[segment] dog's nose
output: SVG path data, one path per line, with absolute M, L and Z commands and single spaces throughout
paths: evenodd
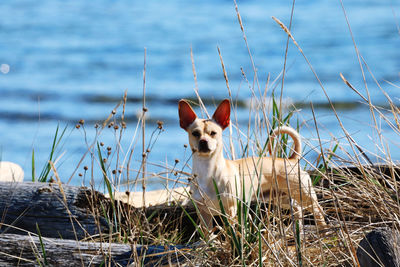
M 208 143 L 206 140 L 202 139 L 199 142 L 199 151 L 202 152 L 209 152 Z

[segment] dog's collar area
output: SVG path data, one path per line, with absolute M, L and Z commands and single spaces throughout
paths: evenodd
M 198 151 L 197 155 L 204 158 L 206 157 L 210 157 L 211 153 L 211 151 L 209 150 L 207 151 Z

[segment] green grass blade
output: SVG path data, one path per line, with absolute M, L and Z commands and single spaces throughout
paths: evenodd
M 65 126 L 62 132 L 59 137 L 59 125 L 57 125 L 56 131 L 54 136 L 52 145 L 48 161 L 47 162 L 44 166 L 37 180 L 40 182 L 44 182 L 48 181 L 48 177 L 50 173 L 51 169 L 51 167 L 50 162 L 53 161 L 54 156 L 55 152 L 63 137 L 67 129 L 67 126 Z M 34 161 L 33 163 L 33 169 L 34 167 Z M 35 158 L 31 159 L 34 160 L 34 159 Z
M 110 195 L 111 200 L 114 201 L 114 198 L 111 184 L 107 176 L 107 171 L 101 151 L 100 145 L 97 141 L 97 148 L 100 165 L 103 174 L 103 178 L 105 185 L 105 186 L 109 195 Z
M 111 204 L 113 213 L 113 218 L 115 227 L 115 231 L 117 231 L 118 227 L 117 214 L 117 210 L 115 206 L 115 202 L 111 184 L 109 179 L 107 176 L 107 170 L 102 157 L 101 150 L 99 142 L 97 142 L 97 147 L 99 160 L 101 169 L 103 173 L 103 179 L 107 190 L 111 200 Z
M 182 209 L 191 222 L 192 222 L 196 229 L 199 233 L 202 239 L 205 240 L 205 235 L 201 228 L 194 220 L 189 214 L 183 206 L 178 202 L 179 205 Z M 197 205 L 194 200 L 191 197 L 189 198 L 195 208 L 197 214 L 200 214 L 199 210 L 197 206 Z M 186 189 L 185 188 L 185 192 L 188 196 L 188 193 Z M 202 220 L 202 218 L 200 218 L 198 219 Z
M 34 149 L 32 149 L 32 164 L 31 162 L 32 166 L 32 170 L 31 168 L 32 174 L 32 182 L 35 182 L 36 178 L 35 171 L 35 162 Z
M 227 218 L 228 215 L 227 214 L 223 205 L 218 188 L 216 183 L 214 179 L 213 178 L 213 182 L 216 193 L 221 211 L 221 217 L 225 226 L 228 230 L 228 234 L 230 235 L 233 240 L 234 246 L 239 256 L 243 259 L 242 249 L 241 248 L 239 240 L 232 226 L 229 222 Z
M 183 206 L 181 206 L 185 214 L 189 219 L 195 227 L 198 232 L 203 240 L 205 240 L 205 235 L 201 228 L 194 220 L 186 210 Z
M 301 243 L 300 228 L 299 221 L 296 220 L 295 222 L 296 226 L 296 238 L 295 236 L 296 243 L 296 247 L 298 260 L 299 266 L 303 266 L 302 263 Z
M 47 164 L 46 163 L 38 179 L 41 182 L 46 182 L 48 176 L 51 170 L 51 167 L 49 162 L 52 161 L 55 150 L 55 149 L 57 142 L 58 133 L 59 129 L 59 125 L 57 125 L 55 136 L 54 136 L 52 145 L 49 158 Z
M 36 222 L 36 228 L 40 244 L 43 258 L 44 260 L 44 265 L 47 266 L 48 266 L 48 263 L 45 249 L 41 234 L 38 224 Z
M 333 155 L 336 151 L 339 145 L 340 144 L 336 144 L 332 150 L 332 154 L 331 152 L 326 159 L 326 167 L 324 163 L 319 164 L 318 169 L 321 173 L 325 173 L 329 167 L 329 164 L 333 156 Z M 320 174 L 318 175 L 316 175 L 312 180 L 312 185 L 315 186 L 317 185 L 322 178 L 322 175 Z

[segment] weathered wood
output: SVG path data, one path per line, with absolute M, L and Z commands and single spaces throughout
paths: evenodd
M 124 244 L 92 242 L 79 242 L 72 240 L 66 240 L 50 238 L 42 238 L 42 242 L 35 236 L 8 234 L 0 234 L 0 266 L 38 266 L 41 264 L 43 266 L 99 266 L 104 264 L 104 266 L 132 266 L 136 266 L 136 263 L 143 263 L 147 265 L 182 262 L 188 259 L 191 248 L 183 246 L 171 246 L 167 247 L 161 246 L 153 246 L 147 247 Z
M 88 242 L 79 242 L 72 240 L 66 240 L 50 238 L 42 238 L 42 242 L 44 249 L 43 251 L 41 245 L 39 238 L 35 236 L 20 235 L 12 234 L 0 234 L 0 265 L 4 267 L 5 263 L 9 266 L 38 266 L 39 262 L 44 266 L 46 261 L 48 265 L 55 266 L 95 266 L 114 259 L 109 255 L 120 256 L 118 255 L 132 254 L 130 245 Z
M 388 228 L 380 228 L 372 231 L 366 235 L 364 239 L 362 239 L 357 250 L 357 256 L 361 267 L 370 267 L 387 266 L 400 267 L 400 236 L 398 231 Z
M 104 197 L 101 193 L 96 192 L 86 188 L 62 185 L 61 189 L 57 183 L 40 183 L 26 182 L 22 183 L 6 182 L 0 182 L 0 233 L 13 233 L 26 234 L 25 230 L 36 234 L 38 226 L 42 235 L 46 237 L 61 237 L 65 239 L 81 239 L 102 232 L 106 232 L 108 228 L 107 222 L 103 217 L 95 215 L 94 211 L 96 211 Z M 23 229 L 24 231 L 18 230 L 17 228 Z
M 61 191 L 57 183 L 36 183 L 28 182 L 22 183 L 0 182 L 0 233 L 8 233 L 27 234 L 28 232 L 37 233 L 37 224 L 43 237 L 49 237 L 80 240 L 99 233 L 107 234 L 110 228 L 105 218 L 98 214 L 104 215 L 103 206 L 108 217 L 113 218 L 110 199 L 105 198 L 102 193 L 85 188 L 63 185 Z M 196 221 L 197 217 L 194 207 L 190 205 L 181 206 L 161 204 L 147 208 L 143 214 L 143 208 L 135 208 L 122 203 L 115 203 L 121 216 L 121 223 L 126 227 L 136 227 L 135 220 L 148 220 L 145 218 L 152 218 L 148 223 L 157 225 L 162 222 L 163 231 L 174 230 L 178 229 L 182 232 L 187 233 L 188 238 L 193 234 L 195 228 L 183 210 L 184 208 Z
M 106 219 L 100 215 L 104 215 L 102 205 L 110 208 L 110 199 L 105 199 L 101 193 L 85 188 L 80 188 L 66 185 L 62 185 L 62 191 L 57 183 L 36 183 L 28 182 L 22 183 L 0 182 L 0 233 L 10 233 L 27 234 L 23 231 L 36 232 L 37 223 L 43 237 L 61 237 L 65 239 L 81 239 L 95 234 L 108 232 L 109 226 Z M 128 228 L 136 227 L 137 223 L 131 220 L 139 217 L 134 214 L 139 214 L 140 219 L 153 218 L 151 222 L 163 226 L 163 231 L 170 229 L 178 229 L 189 236 L 194 232 L 195 228 L 183 209 L 196 221 L 197 217 L 195 209 L 185 196 L 186 192 L 183 188 L 178 188 L 172 191 L 156 191 L 147 193 L 145 214 L 143 214 L 142 193 L 116 193 L 114 197 L 137 208 L 129 207 L 119 203 L 118 212 L 122 211 L 122 220 L 117 223 L 127 224 Z M 392 173 L 398 180 L 399 168 L 395 165 L 393 169 L 383 165 L 382 166 L 366 167 L 369 171 L 373 171 L 389 177 Z M 352 167 L 342 167 L 337 169 L 344 173 L 357 173 L 358 168 Z M 15 228 L 22 228 L 23 232 Z M 148 203 L 154 205 L 149 207 Z M 105 213 L 111 211 L 106 209 Z M 105 216 L 114 217 L 109 214 Z

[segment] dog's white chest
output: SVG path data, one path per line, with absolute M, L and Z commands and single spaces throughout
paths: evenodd
M 217 186 L 219 192 L 221 196 L 222 201 L 225 203 L 226 195 L 231 193 L 231 184 L 228 177 L 224 171 L 226 169 L 225 162 L 221 162 L 218 164 L 214 161 L 200 159 L 193 162 L 193 167 L 192 171 L 194 178 L 190 186 L 192 194 L 193 199 L 202 203 L 208 206 L 215 207 L 219 207 L 219 202 L 215 186 Z
M 219 171 L 215 167 L 209 160 L 197 160 L 193 163 L 193 167 L 192 171 L 194 179 L 191 185 L 195 200 L 201 200 L 201 198 L 210 197 L 216 195 L 213 181 L 218 181 Z

